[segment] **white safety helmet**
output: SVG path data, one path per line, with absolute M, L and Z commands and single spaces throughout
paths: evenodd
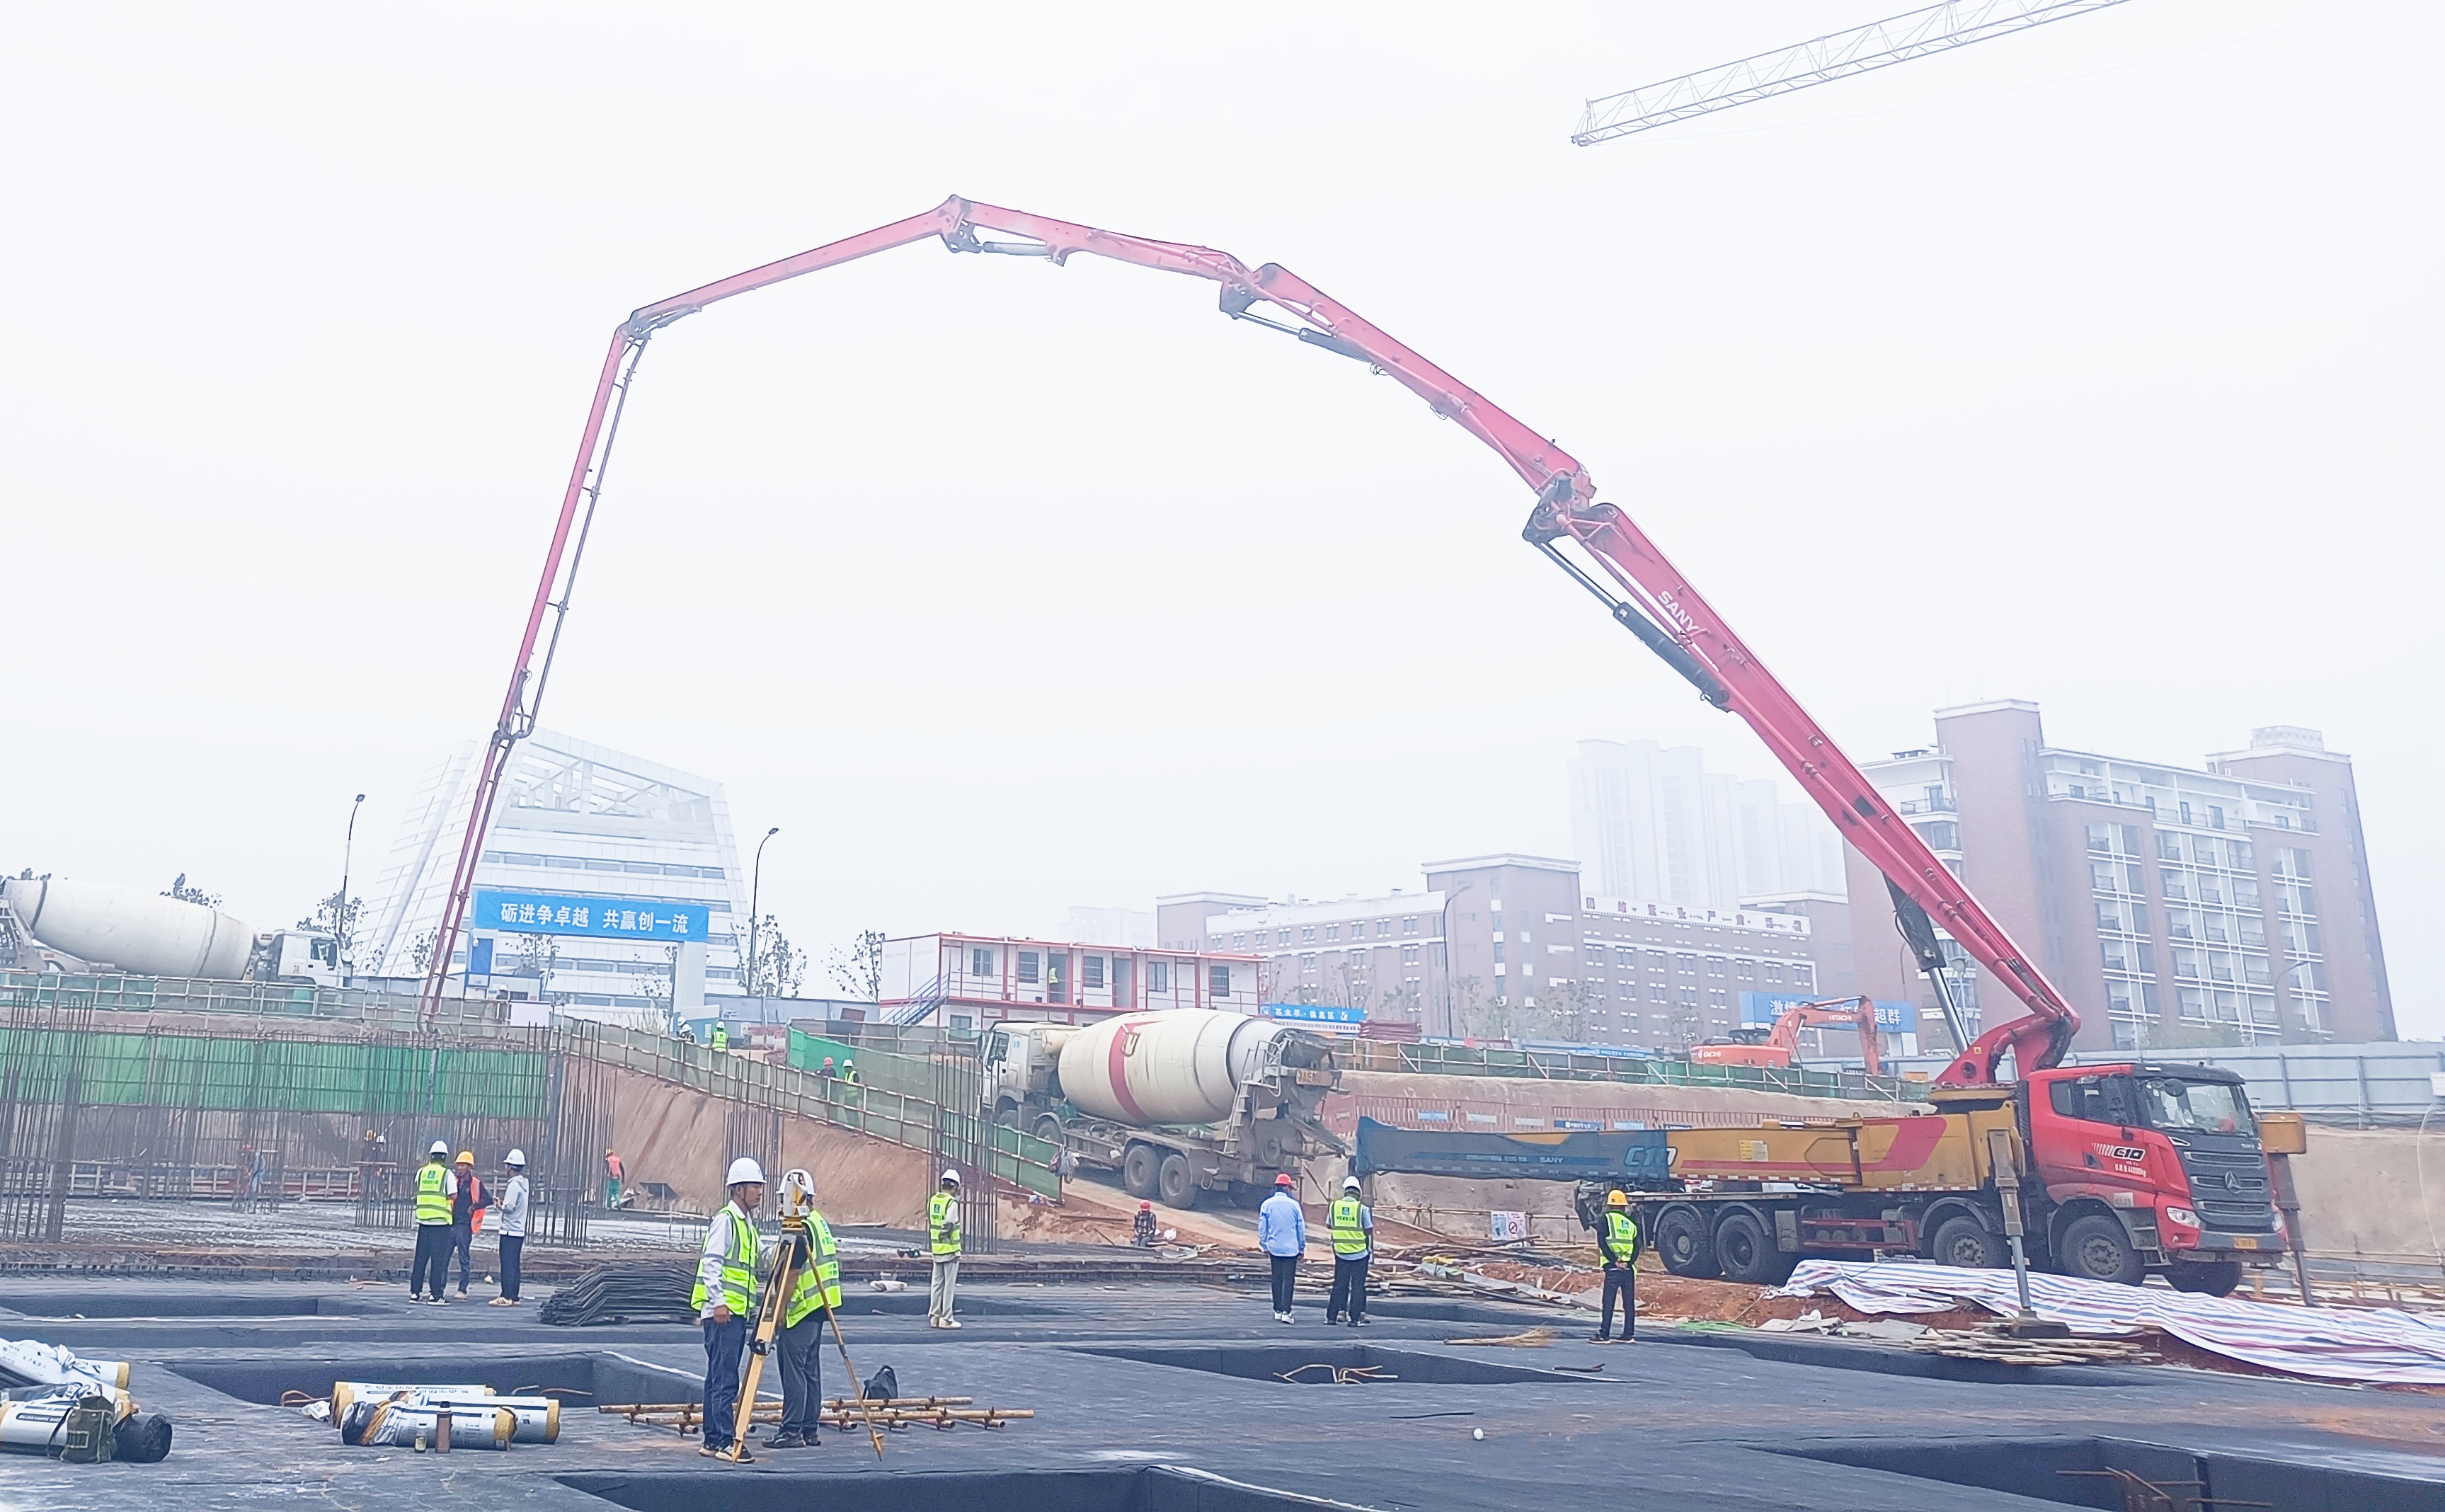
M 1361 1182 L 1354 1176 L 1345 1176 L 1342 1184 L 1342 1189 L 1348 1191 L 1356 1191 L 1361 1189 Z
M 724 1185 L 732 1186 L 744 1184 L 764 1185 L 765 1178 L 759 1164 L 753 1158 L 743 1156 L 735 1160 L 729 1167 Z
M 954 1185 L 960 1185 L 961 1179 L 959 1171 L 955 1168 L 945 1168 L 941 1179 L 943 1183 Z
M 430 1155 L 447 1156 L 449 1152 L 449 1148 L 446 1141 L 437 1139 L 432 1145 L 429 1151 Z
M 522 1149 L 513 1148 L 505 1158 L 505 1166 L 513 1167 L 523 1167 L 527 1162 Z

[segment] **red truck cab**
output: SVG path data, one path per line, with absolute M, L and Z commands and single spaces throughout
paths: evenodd
M 2239 1075 L 2218 1068 L 2138 1061 L 2048 1068 L 2029 1075 L 2023 1089 L 2024 1133 L 2043 1200 L 2032 1217 L 2058 1269 L 2068 1276 L 2132 1283 L 2159 1269 L 2177 1289 L 2223 1296 L 2239 1283 L 2246 1264 L 2269 1265 L 2281 1259 L 2286 1242 L 2266 1153 Z

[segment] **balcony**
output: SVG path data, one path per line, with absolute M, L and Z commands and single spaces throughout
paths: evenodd
M 1942 813 L 1952 813 L 1957 812 L 1955 800 L 1950 795 L 1939 797 L 1923 797 L 1897 801 L 1894 805 L 1896 812 L 1905 815 L 1919 815 Z

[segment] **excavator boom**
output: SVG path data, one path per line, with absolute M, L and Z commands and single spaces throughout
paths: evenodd
M 2059 1062 L 2080 1022 L 2067 1002 L 1652 543 L 1616 506 L 1596 501 L 1595 482 L 1573 456 L 1278 264 L 1251 268 L 1224 252 L 1119 233 L 953 196 L 932 210 L 721 280 L 637 309 L 614 330 L 484 762 L 426 973 L 423 1005 L 428 1023 L 437 1015 L 473 889 L 474 871 L 513 749 L 533 729 L 635 365 L 654 333 L 719 301 L 913 242 L 936 237 L 952 252 L 1040 257 L 1059 266 L 1081 252 L 1217 283 L 1221 311 L 1365 364 L 1398 383 L 1496 452 L 1538 495 L 1524 536 L 1608 606 L 1609 611 L 1715 706 L 1740 715 L 1854 845 L 1886 875 L 1913 947 L 1950 1010 L 1935 924 L 2027 1006 L 2030 1015 L 1980 1035 L 1936 1080 L 1947 1085 L 1988 1083 L 2007 1052 L 2021 1073 Z M 1558 549 L 1566 540 L 1584 551 L 1602 575 L 1591 574 Z

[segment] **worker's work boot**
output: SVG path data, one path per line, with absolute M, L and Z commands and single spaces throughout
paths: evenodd
M 963 1327 L 956 1317 L 945 1317 L 943 1321 L 941 1326 L 946 1329 L 956 1330 Z
M 796 1431 L 780 1431 L 767 1438 L 760 1447 L 770 1449 L 783 1449 L 806 1447 L 806 1442 Z

